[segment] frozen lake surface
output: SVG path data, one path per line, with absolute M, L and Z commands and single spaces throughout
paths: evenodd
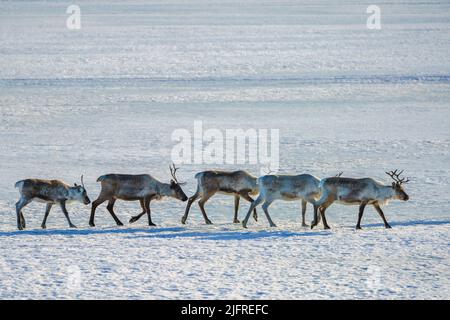
M 204 1 L 133 1 L 80 1 L 82 30 L 74 31 L 66 29 L 66 3 L 57 1 L 0 2 L 0 298 L 209 299 L 285 299 L 342 298 L 424 299 L 450 298 L 450 28 L 450 4 L 440 1 L 380 2 L 382 30 L 367 30 L 366 25 L 368 1 L 236 1 Z M 280 173 L 310 173 L 322 178 L 342 172 L 351 177 L 373 177 L 390 184 L 386 171 L 401 167 L 412 181 L 405 187 L 411 199 L 407 203 L 393 202 L 384 210 L 394 229 L 385 230 L 375 210 L 368 208 L 363 220 L 363 231 L 354 231 L 358 208 L 334 205 L 326 212 L 332 230 L 301 228 L 300 203 L 274 203 L 269 211 L 278 228 L 270 228 L 261 210 L 259 222 L 250 221 L 248 230 L 232 223 L 234 198 L 218 195 L 205 206 L 213 225 L 205 225 L 197 204 L 192 207 L 187 226 L 179 224 L 186 203 L 167 200 L 151 205 L 156 228 L 147 227 L 145 216 L 138 223 L 117 228 L 104 205 L 97 209 L 96 228 L 88 228 L 89 208 L 77 203 L 68 208 L 77 230 L 69 230 L 62 212 L 56 207 L 50 214 L 46 230 L 39 229 L 46 205 L 33 203 L 24 210 L 28 230 L 17 232 L 14 205 L 19 195 L 13 183 L 26 177 L 59 178 L 73 184 L 83 173 L 88 193 L 93 201 L 101 190 L 96 177 L 109 172 L 149 173 L 164 181 L 170 178 L 171 133 L 182 127 L 192 131 L 195 120 L 202 120 L 205 128 L 230 129 L 280 129 Z M 182 165 L 178 178 L 187 182 L 185 191 L 190 196 L 196 189 L 194 174 L 211 165 Z M 123 223 L 141 210 L 137 203 L 117 202 L 116 212 Z M 260 167 L 252 165 L 216 166 L 225 169 L 244 168 L 257 175 Z M 241 220 L 249 205 L 243 201 L 240 213 Z M 308 220 L 313 219 L 309 205 Z

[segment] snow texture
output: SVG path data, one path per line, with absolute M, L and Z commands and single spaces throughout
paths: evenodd
M 450 298 L 450 108 L 450 4 L 444 1 L 376 1 L 381 9 L 382 30 L 366 29 L 367 8 L 373 1 L 159 1 L 76 1 L 81 9 L 81 30 L 66 29 L 66 1 L 0 2 L 0 298 L 35 299 L 178 299 L 280 299 L 429 299 Z M 17 232 L 14 204 L 19 198 L 13 183 L 24 178 L 58 178 L 74 184 L 83 173 L 91 201 L 99 194 L 98 176 L 111 172 L 148 173 L 168 182 L 172 131 L 179 128 L 193 129 L 194 120 L 202 120 L 204 127 L 217 129 L 250 128 L 280 129 L 280 161 L 282 173 L 308 173 L 321 177 L 333 176 L 343 170 L 345 176 L 375 178 L 390 184 L 386 171 L 401 167 L 410 178 L 408 202 L 392 202 L 384 211 L 394 229 L 386 230 L 373 208 L 366 208 L 362 230 L 354 231 L 358 207 L 334 205 L 326 211 L 331 230 L 301 228 L 300 203 L 274 203 L 269 210 L 277 228 L 270 228 L 261 210 L 259 222 L 250 221 L 247 230 L 233 223 L 233 198 L 218 194 L 207 203 L 206 210 L 214 225 L 205 225 L 197 205 L 193 206 L 186 226 L 181 224 L 185 203 L 170 199 L 152 205 L 154 227 L 146 227 L 146 216 L 131 226 L 126 221 L 141 210 L 137 203 L 117 202 L 116 212 L 126 226 L 117 228 L 103 204 L 97 210 L 95 229 L 88 226 L 90 208 L 76 203 L 68 208 L 77 229 L 69 229 L 60 208 L 54 208 L 49 217 L 46 230 L 39 229 L 46 205 L 33 203 L 24 209 L 28 229 Z M 188 196 L 196 190 L 194 173 L 212 167 L 207 165 L 183 165 L 178 173 Z M 244 168 L 257 175 L 260 167 L 251 165 L 223 165 L 220 169 Z M 249 206 L 244 200 L 240 212 L 241 220 Z M 310 205 L 307 220 L 312 220 Z

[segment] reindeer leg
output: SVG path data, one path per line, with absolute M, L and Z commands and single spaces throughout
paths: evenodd
M 322 217 L 318 214 L 319 206 L 317 205 L 313 205 L 314 219 L 311 223 L 311 229 L 312 229 L 320 222 L 321 218 Z
M 383 221 L 385 226 L 385 228 L 392 228 L 387 221 L 381 208 L 379 204 L 378 203 L 374 203 L 373 206 L 374 206 L 376 210 L 379 214 Z
M 203 196 L 199 201 L 198 203 L 205 221 L 206 224 L 212 224 L 212 223 L 208 218 L 206 212 L 204 208 L 204 206 L 207 201 L 212 195 L 208 194 L 209 195 L 203 195 Z
M 246 200 L 251 203 L 255 202 L 254 201 L 249 195 L 248 193 L 242 193 L 241 196 Z M 258 217 L 257 212 L 255 207 L 253 210 L 253 217 L 255 221 L 258 221 Z
M 239 195 L 235 195 L 235 210 L 233 223 L 240 223 L 240 221 L 238 219 L 238 211 L 239 207 L 240 197 Z
M 302 227 L 307 227 L 308 225 L 306 223 L 305 219 L 307 206 L 307 202 L 304 200 L 302 200 Z
M 53 203 L 47 203 L 46 208 L 46 209 L 43 221 L 41 225 L 42 230 L 43 229 L 46 229 L 46 222 L 51 209 L 53 205 Z
M 123 226 L 123 224 L 118 218 L 114 212 L 113 208 L 115 203 L 116 199 L 112 199 L 108 201 L 107 209 L 110 213 L 113 218 L 118 226 Z
M 22 197 L 16 204 L 17 225 L 17 227 L 19 230 L 23 230 L 25 227 L 25 220 L 22 213 L 22 209 L 32 201 Z
M 181 220 L 181 223 L 184 224 L 185 224 L 188 217 L 189 212 L 192 205 L 195 200 L 199 197 L 200 193 L 199 188 L 197 188 L 197 190 L 195 194 L 191 197 L 189 199 L 186 208 L 185 212 Z
M 152 222 L 151 217 L 150 205 L 151 197 L 148 197 L 147 199 L 146 197 L 144 203 L 145 207 L 148 217 L 148 222 L 149 226 L 157 226 Z
M 325 210 L 327 209 L 330 204 L 328 204 L 328 205 L 320 207 L 319 209 L 321 217 L 323 221 L 324 229 L 330 229 L 330 228 L 327 222 L 325 214 Z
M 364 211 L 365 208 L 367 204 L 366 202 L 363 202 L 360 204 L 359 211 L 357 225 L 356 224 L 356 229 L 361 229 L 361 225 L 360 225 Z
M 24 230 L 26 227 L 26 223 L 22 210 L 20 213 L 21 223 Z
M 255 210 L 255 209 L 263 200 L 264 199 L 260 196 L 258 196 L 258 198 L 254 201 L 252 202 L 250 207 L 245 218 L 242 223 L 243 228 L 246 228 L 251 212 Z
M 96 208 L 101 204 L 107 200 L 107 198 L 105 198 L 100 195 L 98 199 L 94 201 L 93 201 L 91 209 L 91 213 L 90 217 L 89 224 L 91 227 L 95 227 L 95 225 L 94 221 Z
M 72 228 L 76 228 L 76 226 L 72 223 L 70 219 L 69 214 L 66 208 L 66 203 L 67 202 L 64 201 L 60 202 L 60 206 L 68 222 L 70 227 Z
M 332 196 L 328 194 L 324 193 L 318 201 L 315 201 L 313 198 L 311 201 L 314 207 L 314 218 L 312 222 L 311 223 L 311 229 L 313 229 L 319 222 L 322 216 L 321 208 L 324 207 L 326 208 L 331 205 L 331 204 L 334 200 Z M 329 230 L 329 226 L 326 224 L 326 220 L 325 219 L 324 226 L 327 225 Z M 318 212 L 319 210 L 320 215 L 319 217 Z
M 276 227 L 275 223 L 272 220 L 269 214 L 268 209 L 268 208 L 272 202 L 267 200 L 263 203 L 262 207 L 268 221 L 270 225 L 270 227 Z
M 143 211 L 139 214 L 130 218 L 129 223 L 133 223 L 140 219 L 146 212 L 145 206 L 144 203 L 144 199 L 139 199 L 141 207 Z
M 23 214 L 22 211 L 20 212 L 21 224 L 24 230 L 26 227 L 26 222 Z

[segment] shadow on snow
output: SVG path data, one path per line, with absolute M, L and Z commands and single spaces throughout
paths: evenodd
M 298 232 L 273 229 L 269 230 L 244 230 L 240 231 L 232 230 L 210 230 L 206 231 L 200 230 L 196 231 L 185 227 L 144 227 L 142 228 L 116 228 L 96 229 L 92 228 L 82 229 L 50 229 L 46 230 L 38 229 L 18 231 L 8 231 L 0 232 L 0 237 L 21 236 L 27 235 L 46 236 L 67 236 L 71 237 L 84 235 L 119 234 L 129 235 L 130 238 L 192 238 L 200 240 L 246 240 L 266 238 L 283 238 L 296 237 L 319 236 L 329 236 L 333 232 L 319 229 Z M 417 221 L 394 222 L 390 224 L 393 226 L 409 226 L 428 225 L 433 226 L 446 225 L 450 224 L 450 220 L 415 220 Z M 383 227 L 382 223 L 364 225 L 363 227 L 368 228 Z
M 169 227 L 159 228 L 149 227 L 147 228 L 138 228 L 94 229 L 57 229 L 41 230 L 43 229 L 4 232 L 0 232 L 0 237 L 19 236 L 31 235 L 40 236 L 66 236 L 70 237 L 87 235 L 114 234 L 120 234 L 129 235 L 129 238 L 192 238 L 200 240 L 239 240 L 265 238 L 283 238 L 299 236 L 309 236 L 326 235 L 331 233 L 320 231 L 309 231 L 302 232 L 280 231 L 244 231 L 222 230 L 200 231 L 194 231 L 184 227 Z
M 189 232 L 174 234 L 159 234 L 139 235 L 135 238 L 193 238 L 199 240 L 248 240 L 266 238 L 286 238 L 291 237 L 314 236 L 324 236 L 332 234 L 328 232 L 319 232 L 315 231 L 307 232 L 274 231 L 232 231 L 198 232 L 193 231 Z

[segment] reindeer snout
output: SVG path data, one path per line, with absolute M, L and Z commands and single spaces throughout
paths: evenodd
M 84 201 L 84 204 L 87 205 L 91 203 L 90 199 L 87 197 L 86 197 Z
M 184 202 L 188 200 L 188 197 L 186 196 L 184 196 L 181 200 Z
M 405 194 L 404 201 L 408 201 L 409 200 L 409 196 L 407 194 L 406 196 Z

